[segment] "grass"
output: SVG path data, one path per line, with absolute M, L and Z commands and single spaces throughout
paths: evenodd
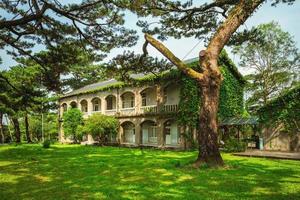
M 229 154 L 222 154 L 227 166 L 223 169 L 194 169 L 189 166 L 196 156 L 196 152 L 179 152 L 152 150 L 146 150 L 111 147 L 93 147 L 73 145 L 56 145 L 44 150 L 40 145 L 24 145 L 12 146 L 0 146 L 0 199 L 108 199 L 240 199 L 300 199 L 300 162 L 296 161 L 255 158 L 236 157 Z

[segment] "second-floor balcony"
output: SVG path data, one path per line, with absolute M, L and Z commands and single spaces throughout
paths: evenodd
M 123 92 L 112 91 L 111 93 L 101 97 L 101 94 L 85 98 L 77 98 L 77 100 L 74 99 L 71 103 L 62 102 L 61 107 L 61 114 L 71 107 L 73 108 L 77 107 L 81 110 L 85 117 L 87 117 L 95 113 L 99 113 L 112 116 L 114 115 L 119 116 L 131 116 L 149 114 L 173 113 L 178 111 L 179 93 L 178 86 L 171 85 L 165 87 L 160 90 L 155 86 L 145 88 L 139 92 L 135 90 L 130 89 Z

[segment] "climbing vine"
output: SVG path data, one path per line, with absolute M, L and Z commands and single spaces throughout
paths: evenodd
M 198 117 L 200 106 L 200 91 L 198 85 L 195 80 L 185 75 L 177 69 L 171 69 L 171 70 L 155 74 L 150 74 L 140 78 L 137 78 L 130 82 L 126 83 L 122 82 L 118 82 L 91 90 L 72 93 L 71 95 L 77 95 L 90 93 L 94 93 L 98 91 L 110 90 L 127 86 L 139 86 L 147 84 L 151 84 L 164 83 L 174 81 L 179 82 L 181 87 L 180 96 L 180 102 L 179 102 L 177 119 L 180 124 L 192 127 L 196 127 L 198 122 Z M 220 93 L 219 111 L 218 115 L 221 120 L 228 117 L 238 116 L 243 114 L 243 89 L 246 82 L 243 77 L 238 71 L 236 67 L 225 51 L 222 51 L 219 58 L 219 65 L 224 79 L 221 86 Z M 200 70 L 198 59 L 194 61 L 188 64 L 188 65 L 196 70 Z
M 266 125 L 268 126 L 272 126 L 275 124 L 283 123 L 285 125 L 284 127 L 287 131 L 291 133 L 295 133 L 300 132 L 300 100 L 299 102 L 300 96 L 300 84 L 298 85 L 292 89 L 284 93 L 278 97 L 268 102 L 266 106 L 261 107 L 258 111 L 258 114 L 260 118 L 261 123 Z
M 243 92 L 245 81 L 242 76 L 238 71 L 235 65 L 229 58 L 226 52 L 222 50 L 219 60 L 219 65 L 224 79 L 223 80 L 220 90 L 220 94 L 219 111 L 218 116 L 220 120 L 225 118 L 237 116 L 241 116 L 244 110 L 243 107 Z M 198 122 L 198 117 L 200 106 L 201 101 L 199 89 L 198 85 L 194 79 L 188 77 L 181 73 L 181 86 L 179 108 L 178 115 L 177 119 L 180 124 L 187 125 L 192 127 L 196 127 Z M 198 61 L 190 64 L 190 67 L 197 68 Z

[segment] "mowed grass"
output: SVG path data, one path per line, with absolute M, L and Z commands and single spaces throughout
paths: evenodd
M 300 199 L 300 161 L 294 161 L 238 157 L 227 154 L 223 154 L 227 167 L 220 169 L 193 169 L 190 164 L 195 158 L 198 152 L 178 152 L 154 150 L 149 149 L 145 150 L 113 147 L 97 147 L 73 145 L 56 145 L 44 150 L 40 145 L 24 145 L 14 146 L 0 146 L 0 199 L 79 199 L 211 199 Z

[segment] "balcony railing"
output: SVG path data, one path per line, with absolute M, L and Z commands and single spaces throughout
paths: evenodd
M 116 113 L 116 109 L 112 109 L 114 110 L 105 110 L 105 114 L 108 115 L 115 115 Z
M 122 108 L 120 109 L 120 113 L 123 115 L 131 115 L 135 114 L 135 107 L 130 107 L 132 108 Z
M 157 106 L 155 105 L 151 105 L 147 106 L 142 106 L 141 108 L 141 112 L 144 113 L 157 113 Z
M 163 106 L 163 110 L 161 111 L 166 112 L 177 112 L 178 110 L 178 105 L 176 104 L 172 104 L 174 105 L 165 105 Z

